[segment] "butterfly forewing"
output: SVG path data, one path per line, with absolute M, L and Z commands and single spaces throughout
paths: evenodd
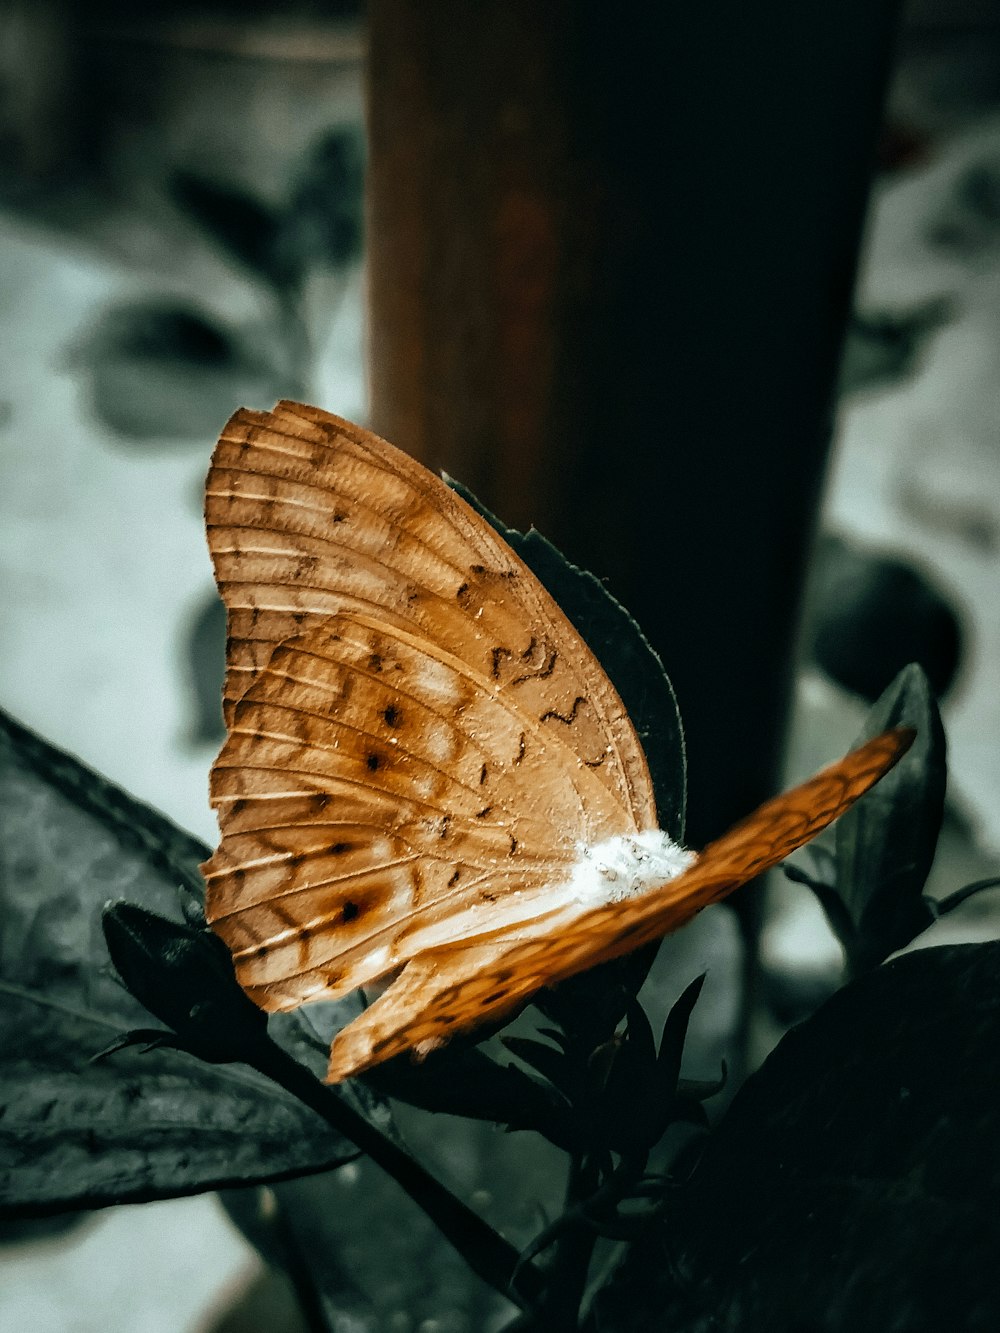
M 230 623 L 224 705 L 227 719 L 279 642 L 341 611 L 370 616 L 386 626 L 405 629 L 455 657 L 576 754 L 641 830 L 655 825 L 655 808 L 645 758 L 619 697 L 589 649 L 536 578 L 485 521 L 438 478 L 375 435 L 317 409 L 283 402 L 270 414 L 241 410 L 230 420 L 216 448 L 205 497 L 209 544 Z
M 704 907 L 722 898 L 800 847 L 838 817 L 896 763 L 912 742 L 912 732 L 901 729 L 879 736 L 799 786 L 760 807 L 754 814 L 705 849 L 691 868 L 655 891 L 611 905 L 585 910 L 568 905 L 531 928 L 470 940 L 466 947 L 437 949 L 410 963 L 384 995 L 336 1037 L 332 1048 L 329 1078 L 336 1082 L 407 1049 L 429 1049 L 456 1032 L 466 1031 L 508 1014 L 542 986 L 552 985 L 580 971 L 629 952 L 682 926 Z

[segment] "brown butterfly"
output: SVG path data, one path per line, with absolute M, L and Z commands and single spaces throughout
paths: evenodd
M 270 414 L 241 409 L 228 423 L 215 450 L 205 496 L 208 538 L 229 627 L 224 705 L 228 736 L 211 772 L 211 797 L 221 824 L 221 846 L 205 865 L 208 920 L 232 951 L 239 983 L 265 1011 L 286 1010 L 391 977 L 383 994 L 333 1040 L 328 1078 L 337 1082 L 403 1051 L 425 1053 L 454 1034 L 512 1014 L 537 990 L 659 938 L 801 846 L 844 811 L 896 762 L 913 738 L 905 731 L 887 732 L 757 812 L 695 857 L 657 829 L 652 786 L 644 754 L 622 702 L 595 657 L 539 581 L 482 517 L 429 471 L 378 437 L 316 408 L 283 401 Z

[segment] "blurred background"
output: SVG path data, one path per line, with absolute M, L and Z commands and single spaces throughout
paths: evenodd
M 214 439 L 232 410 L 294 396 L 374 426 L 434 466 L 446 466 L 511 523 L 536 523 L 621 595 L 648 632 L 677 688 L 691 755 L 691 840 L 698 845 L 774 788 L 833 759 L 851 744 L 869 704 L 907 661 L 921 660 L 941 698 L 950 744 L 949 809 L 932 892 L 1000 872 L 1000 8 L 983 0 L 844 5 L 827 16 L 778 5 L 772 15 L 623 20 L 597 5 L 348 3 L 98 3 L 0 0 L 0 630 L 0 704 L 208 842 L 216 837 L 205 782 L 222 734 L 219 704 L 224 628 L 203 537 L 201 488 Z M 0 1250 L 0 1327 L 45 1330 L 196 1330 L 299 1326 L 292 1296 L 212 1196 L 102 1213 L 61 1234 L 10 1236 Z M 779 881 L 750 924 L 762 944 L 752 1059 L 836 985 L 840 955 L 819 911 L 801 889 Z M 710 1075 L 734 1034 L 742 936 L 729 909 L 712 909 L 657 972 L 668 998 L 709 962 L 713 971 L 693 1055 Z M 456 1333 L 488 1326 L 460 1294 L 422 1306 L 401 1289 L 382 1300 L 380 1328 Z M 996 936 L 1000 894 L 985 893 L 934 929 L 944 939 Z M 470 1180 L 469 1147 L 441 1170 Z

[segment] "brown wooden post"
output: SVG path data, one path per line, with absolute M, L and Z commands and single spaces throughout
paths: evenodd
M 568 72 L 562 47 L 572 6 L 526 2 L 475 4 L 452 0 L 427 5 L 378 0 L 369 11 L 369 218 L 370 370 L 374 427 L 425 461 L 453 472 L 513 524 L 552 525 L 560 505 L 553 501 L 551 431 L 562 424 L 553 411 L 563 295 L 559 289 L 572 156 L 566 133 Z
M 369 254 L 372 417 L 375 428 L 429 463 L 457 474 L 509 523 L 538 525 L 577 561 L 606 577 L 658 647 L 677 690 L 688 736 L 691 842 L 700 844 L 775 788 L 798 604 L 829 438 L 832 388 L 853 278 L 895 8 L 893 0 L 643 5 L 622 8 L 584 0 L 371 0 L 369 6 Z

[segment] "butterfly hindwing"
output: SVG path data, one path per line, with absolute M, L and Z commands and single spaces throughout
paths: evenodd
M 334 997 L 396 969 L 417 951 L 473 935 L 484 908 L 499 927 L 552 911 L 554 888 L 567 879 L 579 845 L 629 830 L 628 818 L 597 778 L 564 744 L 442 649 L 368 618 L 343 614 L 282 642 L 232 712 L 228 739 L 212 771 L 212 799 L 219 812 L 223 842 L 205 868 L 208 919 L 233 952 L 240 982 L 263 1008 L 285 1008 L 311 998 Z

